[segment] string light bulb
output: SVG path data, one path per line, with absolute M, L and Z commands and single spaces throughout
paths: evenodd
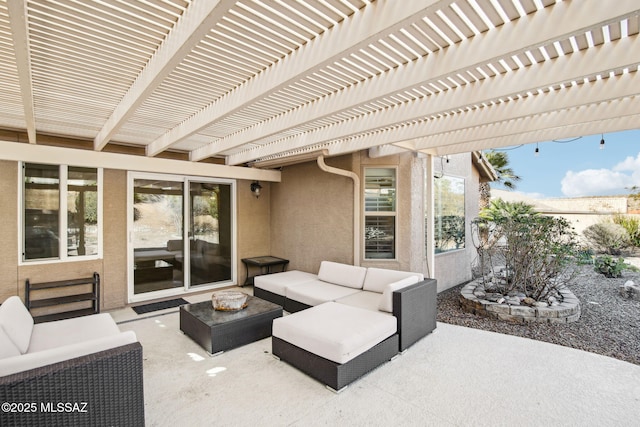
M 603 134 L 601 136 L 601 140 L 599 145 L 599 149 L 602 150 L 605 148 L 605 142 Z
M 536 143 L 536 147 L 534 151 L 534 156 L 537 157 L 539 156 L 539 150 L 538 143 Z

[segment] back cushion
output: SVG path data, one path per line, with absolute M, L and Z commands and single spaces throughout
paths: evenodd
M 22 302 L 20 298 L 16 296 L 11 296 L 0 306 L 0 326 L 9 338 L 22 354 L 26 353 L 30 343 L 34 322 L 32 316 Z
M 419 273 L 394 270 L 375 268 L 368 268 L 364 283 L 363 290 L 374 292 L 383 293 L 386 285 L 400 280 L 409 277 L 415 276 L 417 281 L 425 280 L 423 274 Z
M 0 359 L 3 359 L 9 357 L 21 355 L 19 350 L 4 331 L 4 329 L 0 326 Z
M 318 275 L 318 279 L 334 284 L 357 289 L 362 289 L 367 269 L 363 267 L 356 266 L 326 261 L 322 261 Z
M 386 285 L 381 297 L 378 309 L 382 311 L 393 312 L 393 292 L 400 289 L 404 288 L 418 282 L 418 276 L 410 276 L 395 282 Z

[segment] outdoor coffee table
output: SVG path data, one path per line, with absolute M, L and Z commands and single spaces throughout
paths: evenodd
M 180 330 L 200 345 L 211 355 L 216 355 L 230 349 L 251 343 L 270 336 L 272 332 L 272 320 L 283 316 L 283 307 L 250 295 L 247 300 L 247 307 L 237 311 L 220 311 L 214 310 L 211 301 L 207 301 L 180 306 Z

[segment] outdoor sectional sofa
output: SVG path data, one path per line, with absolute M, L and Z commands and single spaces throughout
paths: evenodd
M 326 261 L 322 261 L 318 275 L 295 270 L 256 277 L 254 284 L 254 295 L 281 305 L 291 314 L 273 321 L 272 350 L 273 355 L 297 368 L 323 383 L 334 391 L 338 391 L 383 363 L 391 359 L 434 330 L 436 326 L 436 279 L 424 279 L 423 274 L 376 268 L 367 268 Z
M 0 401 L 3 405 L 0 415 L 0 426 L 103 425 L 144 426 L 144 412 L 142 348 L 133 331 L 121 332 L 111 316 L 106 313 L 36 324 L 19 297 L 13 296 L 0 305 Z

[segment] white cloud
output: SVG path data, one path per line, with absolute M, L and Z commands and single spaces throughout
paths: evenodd
M 561 182 L 561 189 L 563 194 L 568 197 L 595 196 L 599 196 L 621 194 L 629 194 L 628 188 L 640 185 L 640 152 L 636 158 L 630 156 L 610 169 L 588 169 L 576 172 L 568 170 Z

